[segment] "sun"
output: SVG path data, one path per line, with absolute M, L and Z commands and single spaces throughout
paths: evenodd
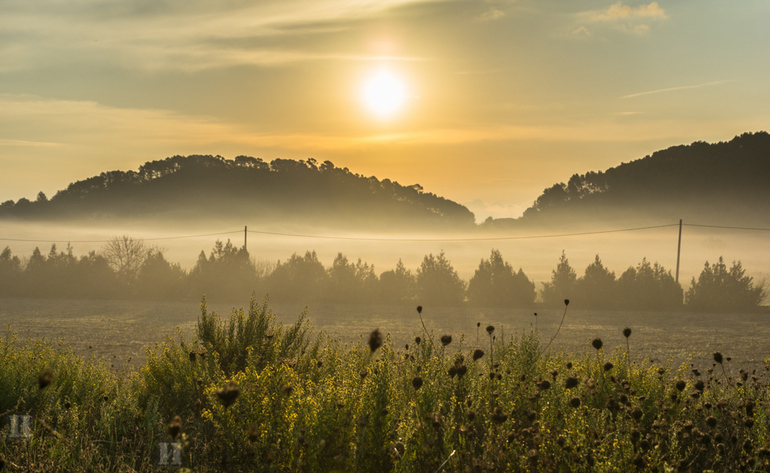
M 361 92 L 361 96 L 363 103 L 369 111 L 378 117 L 384 119 L 392 117 L 402 110 L 406 104 L 407 100 L 407 90 L 403 79 L 389 70 L 384 68 L 376 71 L 369 76 L 363 85 Z

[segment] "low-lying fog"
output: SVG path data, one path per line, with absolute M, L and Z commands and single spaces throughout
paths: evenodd
M 471 278 L 481 259 L 488 259 L 492 249 L 498 249 L 506 260 L 516 269 L 521 268 L 540 290 L 541 283 L 549 280 L 563 250 L 579 277 L 598 253 L 605 266 L 618 276 L 630 266 L 635 266 L 644 259 L 659 263 L 674 274 L 676 269 L 678 226 L 655 229 L 568 236 L 554 236 L 574 233 L 611 231 L 639 227 L 628 222 L 619 222 L 616 226 L 606 223 L 578 228 L 524 229 L 491 234 L 482 232 L 417 234 L 405 232 L 383 235 L 364 233 L 360 234 L 324 229 L 275 228 L 270 226 L 260 226 L 258 222 L 245 222 L 249 229 L 247 247 L 253 260 L 272 263 L 289 258 L 292 254 L 314 249 L 325 267 L 329 267 L 337 253 L 341 252 L 351 261 L 361 260 L 374 265 L 376 274 L 395 268 L 399 258 L 414 274 L 426 254 L 443 252 L 464 281 Z M 210 227 L 183 227 L 159 229 L 145 225 L 107 226 L 24 223 L 5 221 L 0 232 L 0 249 L 9 247 L 14 255 L 25 261 L 37 246 L 43 254 L 48 254 L 52 243 L 56 243 L 58 251 L 64 251 L 69 241 L 76 257 L 102 249 L 106 241 L 116 236 L 127 235 L 163 249 L 168 261 L 180 264 L 187 271 L 193 267 L 201 251 L 209 254 L 217 239 L 241 246 L 244 242 L 244 227 L 214 224 Z M 728 265 L 733 261 L 741 261 L 747 274 L 759 283 L 770 275 L 770 248 L 767 231 L 759 231 L 690 227 L 684 223 L 681 249 L 680 282 L 685 290 L 689 287 L 691 279 L 699 275 L 706 261 L 713 263 L 722 255 Z M 283 233 L 309 236 L 295 236 L 264 234 L 256 232 Z M 677 222 L 660 222 L 665 225 Z

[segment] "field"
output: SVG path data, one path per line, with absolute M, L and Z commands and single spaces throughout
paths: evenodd
M 425 307 L 420 316 L 414 307 L 309 307 L 308 316 L 313 328 L 302 322 L 302 308 L 263 305 L 256 300 L 239 312 L 213 307 L 222 317 L 185 303 L 4 300 L 0 322 L 14 322 L 14 330 L 0 335 L 0 469 L 40 473 L 52 471 L 150 473 L 171 461 L 186 471 L 343 472 L 547 472 L 655 471 L 659 472 L 770 471 L 770 402 L 768 394 L 766 314 L 715 315 L 553 311 L 538 312 Z M 565 320 L 551 346 L 563 315 Z
M 769 312 L 723 314 L 603 311 L 573 310 L 569 308 L 559 335 L 551 346 L 570 352 L 582 352 L 593 338 L 600 336 L 608 347 L 626 347 L 620 330 L 629 326 L 634 332 L 632 356 L 640 360 L 645 357 L 663 364 L 670 359 L 677 365 L 689 360 L 704 368 L 711 365 L 711 353 L 719 351 L 732 358 L 732 365 L 752 369 L 763 364 L 770 356 L 770 316 Z M 129 357 L 133 366 L 143 363 L 147 349 L 180 331 L 190 339 L 200 312 L 200 301 L 176 302 L 120 301 L 49 299 L 9 299 L 0 299 L 0 327 L 9 326 L 23 338 L 43 338 L 50 342 L 65 342 L 81 355 L 102 357 L 117 368 L 124 366 Z M 376 328 L 391 335 L 394 347 L 409 343 L 422 330 L 414 306 L 324 305 L 309 306 L 307 316 L 313 331 L 323 331 L 331 338 L 354 343 Z M 426 307 L 423 316 L 427 328 L 437 334 L 465 335 L 467 344 L 474 345 L 477 335 L 477 322 L 482 328 L 491 324 L 507 335 L 518 335 L 532 327 L 539 330 L 541 339 L 547 341 L 555 332 L 564 313 L 560 310 L 539 309 L 537 317 L 532 310 L 437 307 Z M 292 324 L 303 310 L 303 306 L 269 304 L 280 323 Z M 234 307 L 248 307 L 248 300 L 231 304 L 217 302 L 208 304 L 210 310 L 226 317 Z

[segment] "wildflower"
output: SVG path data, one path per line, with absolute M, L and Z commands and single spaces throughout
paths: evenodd
M 600 338 L 596 338 L 591 342 L 593 347 L 597 350 L 601 349 L 603 345 L 603 343 L 601 339 Z
M 632 332 L 632 331 L 629 327 L 625 327 L 622 332 L 625 338 L 629 338 Z
M 441 342 L 443 346 L 446 346 L 452 342 L 452 338 L 451 335 L 442 335 L 440 339 Z
M 383 342 L 383 338 L 381 333 L 378 329 L 374 329 L 376 330 L 372 331 L 369 337 L 368 344 L 372 353 L 382 346 Z
M 237 384 L 233 381 L 228 381 L 223 388 L 217 389 L 216 394 L 224 406 L 228 407 L 234 403 L 240 393 L 240 389 Z
M 476 349 L 473 353 L 473 355 L 472 357 L 474 361 L 476 361 L 484 356 L 484 351 L 480 349 Z
M 412 379 L 412 385 L 415 390 L 417 390 L 421 388 L 423 384 L 423 380 L 421 377 L 417 376 Z
M 176 415 L 168 425 L 168 432 L 170 437 L 175 440 L 178 436 L 181 431 L 182 425 L 182 420 L 180 416 Z
M 45 388 L 50 385 L 54 378 L 54 372 L 50 370 L 46 370 L 38 375 L 38 379 L 39 389 L 41 390 Z

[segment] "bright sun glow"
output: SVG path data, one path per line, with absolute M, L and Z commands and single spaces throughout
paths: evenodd
M 379 117 L 384 118 L 389 118 L 402 109 L 406 102 L 407 96 L 406 87 L 400 77 L 385 69 L 381 69 L 368 78 L 362 90 L 362 96 L 365 106 L 373 113 Z

